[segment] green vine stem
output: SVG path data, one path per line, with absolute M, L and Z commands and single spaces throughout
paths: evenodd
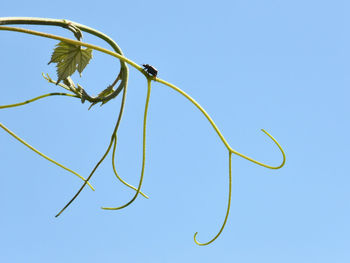
M 99 166 L 101 164 L 108 154 L 111 148 L 113 141 L 113 139 L 111 139 L 111 141 L 106 151 L 102 157 L 96 165 L 92 171 L 89 176 L 85 181 L 84 183 L 73 197 L 60 211 L 55 217 L 61 216 L 59 215 L 75 200 L 84 188 L 88 182 Z
M 21 28 L 9 27 L 0 26 L 0 30 L 6 30 L 30 34 L 53 39 L 62 41 L 74 45 L 78 45 L 93 49 L 113 56 L 119 59 L 122 63 L 124 62 L 132 66 L 142 73 L 147 78 L 148 88 L 144 117 L 143 146 L 143 158 L 141 174 L 139 185 L 133 198 L 123 206 L 114 208 L 107 207 L 103 207 L 103 209 L 114 210 L 123 208 L 132 203 L 140 192 L 144 171 L 145 149 L 146 122 L 148 103 L 151 85 L 151 80 L 161 83 L 173 89 L 182 95 L 198 108 L 207 119 L 229 152 L 229 191 L 228 206 L 225 218 L 220 230 L 214 238 L 205 243 L 201 243 L 196 240 L 198 232 L 195 233 L 194 240 L 198 245 L 207 245 L 214 241 L 222 232 L 226 223 L 229 214 L 231 198 L 232 173 L 231 160 L 232 154 L 235 154 L 258 165 L 271 169 L 278 169 L 284 166 L 286 159 L 283 149 L 273 136 L 263 129 L 262 130 L 278 147 L 282 155 L 282 162 L 276 166 L 269 165 L 258 161 L 239 152 L 233 149 L 226 140 L 208 113 L 191 97 L 186 93 L 174 85 L 159 78 L 149 76 L 143 69 L 142 67 L 122 55 L 92 44 L 82 42 L 54 35 Z M 110 150 L 113 143 L 116 143 L 116 132 L 118 128 L 121 116 L 121 114 L 119 114 L 118 120 L 112 136 L 110 143 L 106 152 L 91 173 L 75 196 L 68 203 L 56 216 L 61 214 L 79 194 L 86 185 L 99 165 L 107 155 Z M 12 23 L 30 24 L 26 22 L 14 20 L 13 18 Z M 125 91 L 124 89 L 121 111 L 122 113 L 125 97 Z M 83 26 L 79 26 L 80 30 L 87 31 Z M 6 24 L 4 23 L 0 20 L 0 25 Z M 37 20 L 31 24 L 37 24 Z M 60 20 L 60 24 L 62 27 L 62 20 Z M 127 77 L 122 79 L 127 81 Z M 52 23 L 56 23 L 57 19 L 56 22 L 49 22 Z
M 77 45 L 82 46 L 96 50 L 115 57 L 124 62 L 132 66 L 141 72 L 147 77 L 147 73 L 144 72 L 142 67 L 140 66 L 136 63 L 120 54 L 101 47 L 91 44 L 75 40 L 68 38 L 46 33 L 33 30 L 20 28 L 5 26 L 1 26 L 1 18 L 0 20 L 0 30 L 17 32 L 29 34 L 38 36 L 57 40 L 65 42 L 73 45 Z
M 27 100 L 23 102 L 13 104 L 5 105 L 0 105 L 0 109 L 10 108 L 15 107 L 21 106 L 27 104 L 28 104 L 37 100 L 51 96 L 67 96 L 79 98 L 77 95 L 70 94 L 66 93 L 60 93 L 56 92 L 54 93 L 50 93 L 39 96 L 29 100 Z
M 263 129 L 261 129 L 264 133 L 270 137 L 278 147 L 282 154 L 283 159 L 280 165 L 276 166 L 271 166 L 255 160 L 245 155 L 240 153 L 232 148 L 228 143 L 214 122 L 207 112 L 201 107 L 199 103 L 194 100 L 193 98 L 183 91 L 174 85 L 161 79 L 157 78 L 156 82 L 157 81 L 173 89 L 178 92 L 185 97 L 200 110 L 210 123 L 224 144 L 228 151 L 237 155 L 254 163 L 267 168 L 272 169 L 279 169 L 284 166 L 285 162 L 285 154 L 282 148 L 275 138 L 266 131 Z
M 12 136 L 30 149 L 49 161 L 62 168 L 77 176 L 81 179 L 87 184 L 88 184 L 90 188 L 94 191 L 94 189 L 90 183 L 83 177 L 74 171 L 66 167 L 52 159 L 39 151 L 23 140 L 1 123 L 0 122 L 0 127 L 3 129 Z
M 142 155 L 142 163 L 141 174 L 139 184 L 136 192 L 134 196 L 130 201 L 123 205 L 118 207 L 102 207 L 102 209 L 109 210 L 118 210 L 124 208 L 128 206 L 135 201 L 137 197 L 140 192 L 143 180 L 144 174 L 145 163 L 146 145 L 146 136 L 147 116 L 149 103 L 151 90 L 151 79 L 149 76 L 147 79 L 147 93 L 145 106 L 143 122 L 143 136 Z
M 115 165 L 115 156 L 117 141 L 117 137 L 115 137 L 113 146 L 112 161 L 112 165 L 114 173 L 118 180 L 128 187 L 136 191 L 139 189 L 137 188 L 136 188 L 125 181 L 121 178 L 117 172 Z M 149 199 L 149 197 L 141 191 L 140 190 L 140 194 L 146 198 Z

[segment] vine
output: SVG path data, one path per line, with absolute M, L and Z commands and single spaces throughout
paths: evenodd
M 53 80 L 47 73 L 42 75 L 48 82 L 60 86 L 71 93 L 63 93 L 57 92 L 45 94 L 23 102 L 0 106 L 1 109 L 16 107 L 31 103 L 38 100 L 52 96 L 65 96 L 80 99 L 83 104 L 87 100 L 91 105 L 89 109 L 97 103 L 101 103 L 101 106 L 117 96 L 122 92 L 122 99 L 118 117 L 107 149 L 101 158 L 97 163 L 86 179 L 79 174 L 47 156 L 26 142 L 0 122 L 0 127 L 23 144 L 44 158 L 77 176 L 84 182 L 80 188 L 70 201 L 60 210 L 56 217 L 60 215 L 79 195 L 87 184 L 93 190 L 94 190 L 89 181 L 100 165 L 112 149 L 112 163 L 113 171 L 117 179 L 127 186 L 135 191 L 134 196 L 126 204 L 115 207 L 102 207 L 102 209 L 109 210 L 118 210 L 127 207 L 136 200 L 139 194 L 148 199 L 148 196 L 141 191 L 145 168 L 146 144 L 146 129 L 148 108 L 151 91 L 151 87 L 152 81 L 161 83 L 171 88 L 179 93 L 192 103 L 207 119 L 225 146 L 228 151 L 229 161 L 229 186 L 228 203 L 224 220 L 218 233 L 208 242 L 202 243 L 197 240 L 198 231 L 194 235 L 194 242 L 198 245 L 202 246 L 210 244 L 220 236 L 226 224 L 230 209 L 232 185 L 232 177 L 231 158 L 233 153 L 251 162 L 269 169 L 280 169 L 285 163 L 285 154 L 279 143 L 266 131 L 262 130 L 278 147 L 282 154 L 283 159 L 280 165 L 273 166 L 260 162 L 233 149 L 226 140 L 208 113 L 189 95 L 174 85 L 157 77 L 157 71 L 151 66 L 147 64 L 143 67 L 130 60 L 124 56 L 119 46 L 110 38 L 106 35 L 94 29 L 81 24 L 66 20 L 41 18 L 10 17 L 8 18 L 0 18 L 0 30 L 10 31 L 34 35 L 60 41 L 56 46 L 52 55 L 49 63 L 56 63 L 57 73 L 57 80 Z M 147 81 L 147 93 L 144 112 L 143 125 L 142 159 L 141 172 L 138 186 L 134 187 L 122 179 L 117 172 L 115 165 L 115 155 L 117 143 L 117 134 L 123 113 L 125 104 L 129 74 L 128 65 L 132 66 L 144 75 Z M 106 88 L 95 97 L 91 96 L 78 84 L 76 85 L 70 77 L 77 70 L 80 74 L 91 60 L 93 50 L 102 52 L 117 58 L 120 62 L 120 70 L 114 81 Z M 76 40 L 42 32 L 21 28 L 7 26 L 16 24 L 58 26 L 66 29 L 72 32 Z M 91 34 L 105 41 L 112 47 L 113 51 L 91 44 L 82 41 L 83 36 L 82 31 L 86 33 Z

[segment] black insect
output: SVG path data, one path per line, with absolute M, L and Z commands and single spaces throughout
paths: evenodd
M 156 77 L 158 73 L 158 70 L 154 67 L 148 64 L 143 64 L 141 65 L 145 68 L 144 69 L 148 74 L 153 76 Z

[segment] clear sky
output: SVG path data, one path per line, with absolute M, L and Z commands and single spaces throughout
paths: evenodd
M 150 196 L 149 200 L 139 197 L 131 206 L 119 211 L 103 211 L 100 206 L 118 206 L 128 201 L 135 193 L 118 182 L 113 175 L 110 155 L 91 181 L 97 191 L 86 188 L 74 203 L 58 218 L 53 217 L 76 192 L 82 183 L 77 177 L 46 161 L 0 130 L 1 203 L 0 230 L 0 262 L 144 262 L 155 263 L 162 262 L 319 263 L 328 262 L 343 263 L 350 262 L 350 178 L 349 174 L 350 122 L 349 92 L 350 76 L 349 1 L 344 0 L 184 1 L 46 1 L 13 1 L 1 3 L 0 16 L 21 16 L 66 18 L 103 31 L 118 43 L 126 56 L 139 64 L 148 63 L 159 69 L 159 77 L 178 86 L 192 96 L 207 110 L 234 149 L 272 165 L 278 165 L 282 159 L 278 149 L 259 129 L 264 128 L 272 134 L 286 150 L 287 162 L 281 170 L 270 170 L 256 165 L 236 156 L 232 157 L 233 180 L 232 206 L 227 225 L 222 235 L 211 245 L 202 248 L 193 243 L 193 234 L 198 231 L 198 240 L 206 242 L 217 233 L 224 217 L 227 203 L 228 185 L 227 151 L 203 115 L 183 97 L 166 86 L 155 83 L 152 90 L 147 131 L 147 153 L 143 191 Z M 120 96 L 102 107 L 96 106 L 88 112 L 88 104 L 81 104 L 77 99 L 55 96 L 24 106 L 0 111 L 0 122 L 52 158 L 87 176 L 107 147 L 120 104 Z M 56 41 L 18 33 L 0 31 L 1 105 L 19 102 L 45 93 L 64 90 L 47 83 L 41 76 L 42 71 L 55 77 L 55 67 L 47 64 Z M 141 166 L 142 119 L 146 92 L 146 81 L 139 72 L 131 68 L 125 113 L 120 127 L 117 155 L 117 168 L 123 178 L 134 185 L 138 183 Z M 119 62 L 105 54 L 93 52 L 94 58 L 80 77 L 74 74 L 74 81 L 80 83 L 90 94 L 96 94 L 112 82 L 119 69 Z M 71 37 L 69 32 L 51 27 L 31 26 L 30 28 Z M 85 34 L 84 41 L 107 47 L 103 42 Z

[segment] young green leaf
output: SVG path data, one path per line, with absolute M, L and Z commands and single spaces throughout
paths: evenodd
M 88 48 L 84 49 L 78 45 L 74 45 L 60 41 L 56 46 L 58 46 L 55 48 L 50 61 L 48 64 L 52 63 L 56 63 L 58 79 L 57 82 L 58 83 L 62 80 L 70 76 L 71 76 L 77 69 L 80 75 L 91 59 L 92 57 L 92 49 Z

